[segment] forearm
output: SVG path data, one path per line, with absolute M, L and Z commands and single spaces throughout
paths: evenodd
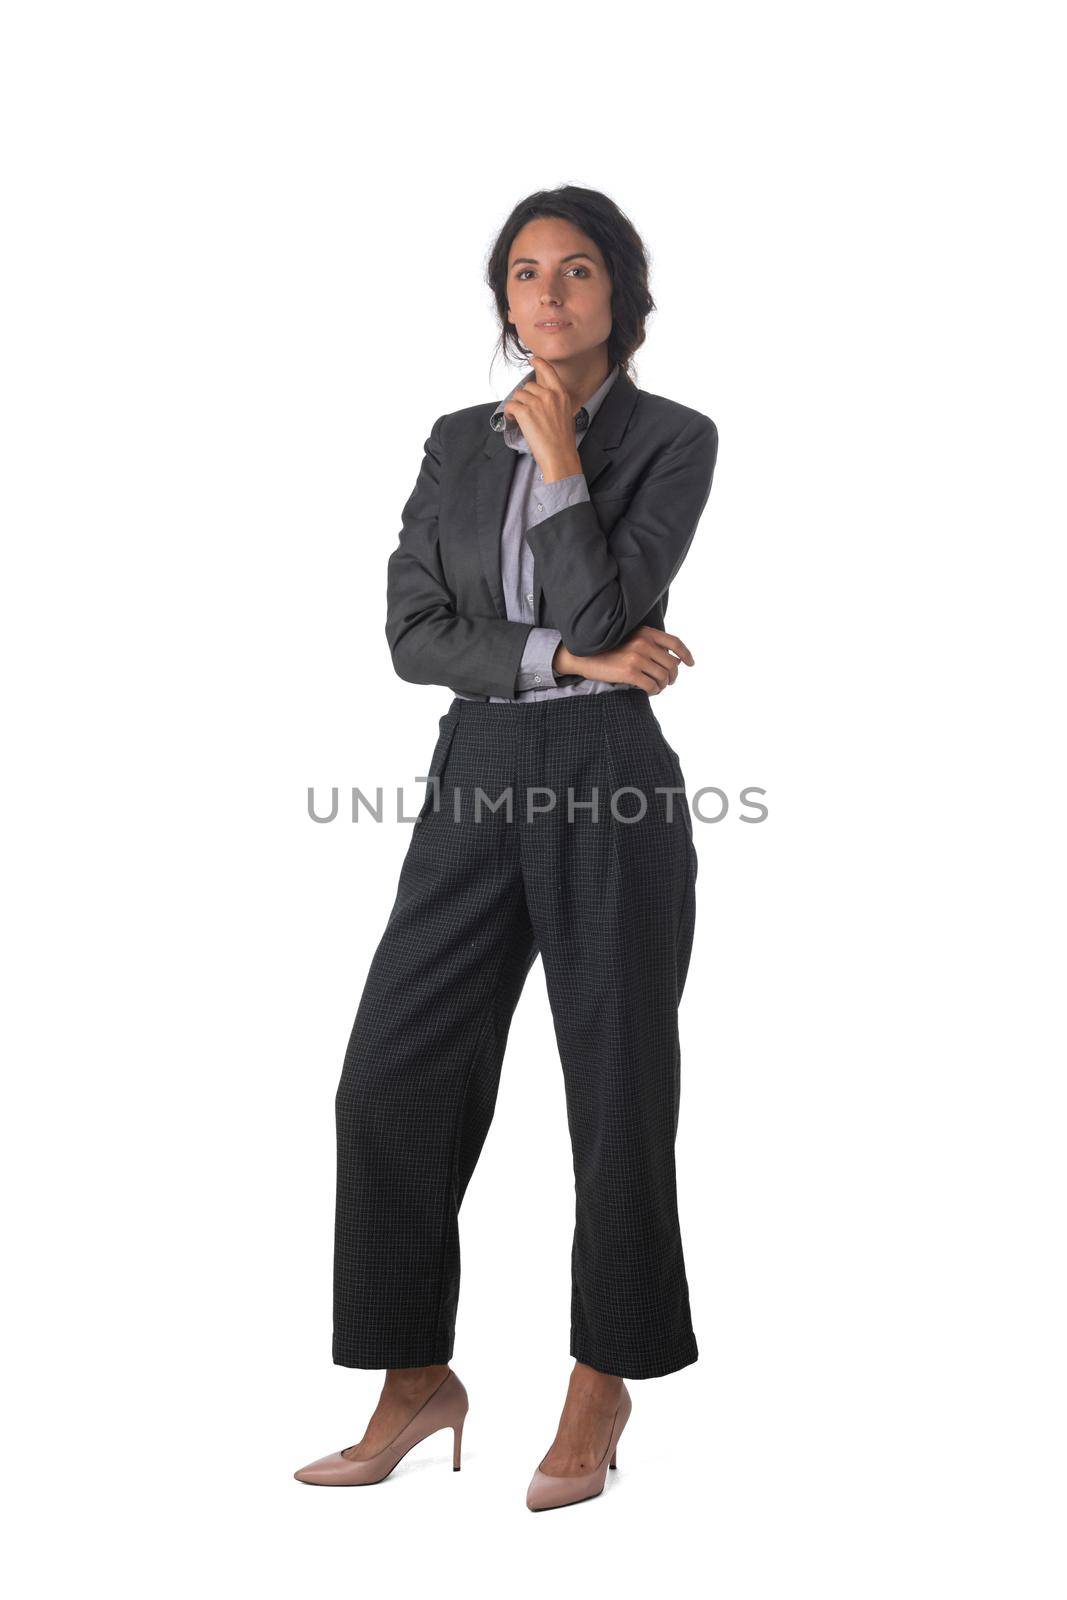
M 546 599 L 571 661 L 618 647 L 649 611 L 666 585 L 651 576 L 648 567 L 635 560 L 630 567 L 622 566 L 600 525 L 593 505 L 588 501 L 568 507 L 530 530 L 529 536 Z
M 413 616 L 391 618 L 387 633 L 394 669 L 401 678 L 412 683 L 444 685 L 461 694 L 515 698 L 516 680 L 532 624 L 489 618 L 468 618 L 441 607 Z
M 709 495 L 717 452 L 717 430 L 711 419 L 700 416 L 659 455 L 608 536 L 588 495 L 564 506 L 531 527 L 527 535 L 553 622 L 558 626 L 567 651 L 579 659 L 618 647 L 669 588 L 686 556 Z

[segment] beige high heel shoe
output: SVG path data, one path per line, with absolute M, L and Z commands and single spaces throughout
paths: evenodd
M 530 1510 L 535 1511 L 558 1507 L 598 1496 L 604 1489 L 608 1467 L 615 1468 L 618 1441 L 632 1410 L 632 1401 L 624 1382 L 608 1445 L 598 1466 L 588 1474 L 573 1476 L 553 1476 L 536 1469 L 527 1490 L 526 1503 Z
M 454 1433 L 453 1450 L 453 1471 L 460 1471 L 462 1430 L 469 1403 L 466 1389 L 456 1374 L 450 1371 L 392 1442 L 374 1456 L 364 1460 L 351 1460 L 338 1451 L 297 1470 L 293 1476 L 301 1482 L 326 1486 L 348 1486 L 378 1483 L 388 1476 L 403 1457 L 417 1444 L 437 1431 L 451 1427 Z

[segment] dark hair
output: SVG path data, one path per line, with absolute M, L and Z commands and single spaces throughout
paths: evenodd
M 614 201 L 600 191 L 565 184 L 555 189 L 535 192 L 516 204 L 496 239 L 487 261 L 487 281 L 494 295 L 502 329 L 498 348 L 506 362 L 514 352 L 521 360 L 526 353 L 513 325 L 508 320 L 508 260 L 513 240 L 527 223 L 541 217 L 555 217 L 572 223 L 594 241 L 603 256 L 611 280 L 613 326 L 607 342 L 609 364 L 619 363 L 632 379 L 632 356 L 645 340 L 645 319 L 656 307 L 648 286 L 649 263 L 646 250 L 636 229 Z

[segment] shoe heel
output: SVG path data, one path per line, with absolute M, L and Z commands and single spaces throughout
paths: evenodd
M 610 1468 L 617 1468 L 617 1445 L 616 1448 L 612 1453 L 609 1465 Z
M 453 1460 L 453 1471 L 459 1471 L 461 1467 L 461 1444 L 463 1428 L 465 1416 L 453 1427 L 454 1437 Z

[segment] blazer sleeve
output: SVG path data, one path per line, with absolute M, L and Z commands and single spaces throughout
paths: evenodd
M 698 414 L 655 458 L 607 540 L 591 500 L 565 507 L 529 529 L 526 536 L 534 555 L 550 610 L 566 647 L 576 655 L 592 655 L 617 647 L 643 620 L 670 585 L 685 559 L 709 496 L 717 457 L 718 435 L 714 421 Z
M 438 537 L 441 462 L 443 457 L 443 415 L 433 425 L 414 490 L 403 510 L 399 543 L 388 560 L 386 635 L 396 673 L 407 682 L 444 685 L 461 694 L 516 698 L 516 679 L 532 624 L 496 618 L 468 618 L 458 614 L 442 568 Z

